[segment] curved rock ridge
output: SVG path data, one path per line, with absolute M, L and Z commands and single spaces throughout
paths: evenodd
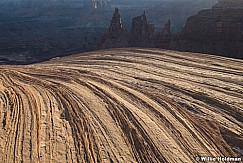
M 51 60 L 43 63 L 23 66 L 1 66 L 0 77 L 0 162 L 119 162 L 123 163 L 136 162 L 196 162 L 195 156 L 230 157 L 242 156 L 243 122 L 243 61 L 215 56 L 154 49 L 132 49 L 116 49 L 85 53 Z

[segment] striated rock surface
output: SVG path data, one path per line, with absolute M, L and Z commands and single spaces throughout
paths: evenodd
M 221 1 L 211 9 L 201 11 L 196 15 L 188 18 L 187 22 L 181 33 L 173 43 L 173 48 L 178 50 L 208 53 L 221 55 L 238 58 L 243 58 L 243 11 L 241 7 L 242 1 L 226 1 Z
M 243 61 L 215 56 L 154 49 L 113 49 L 79 54 L 53 60 L 43 63 L 21 66 L 0 66 L 0 163 L 22 162 L 79 163 L 155 163 L 196 162 L 195 157 L 200 156 L 225 157 L 243 157 L 243 88 L 242 83 Z

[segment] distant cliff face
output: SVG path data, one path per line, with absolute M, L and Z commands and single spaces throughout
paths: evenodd
M 230 1 L 231 3 L 227 1 L 221 1 L 211 9 L 201 11 L 196 15 L 189 18 L 188 19 L 186 24 L 182 31 L 176 40 L 174 40 L 172 48 L 179 50 L 186 51 L 200 52 L 207 53 L 223 55 L 225 56 L 239 58 L 243 58 L 243 11 L 240 5 L 237 8 L 237 4 L 243 4 L 242 1 Z M 234 8 L 231 7 L 234 6 Z

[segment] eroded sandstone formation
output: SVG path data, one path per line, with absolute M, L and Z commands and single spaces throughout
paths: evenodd
M 102 48 L 125 47 L 153 47 L 178 50 L 213 54 L 236 58 L 243 58 L 243 0 L 222 0 L 210 9 L 202 10 L 196 15 L 189 17 L 182 31 L 177 34 L 172 34 L 171 29 L 171 22 L 169 20 L 160 31 L 156 31 L 154 25 L 148 23 L 147 17 L 145 12 L 140 16 L 134 17 L 132 20 L 132 25 L 130 33 L 126 32 L 125 34 L 120 22 L 120 15 L 117 10 L 114 15 L 108 33 L 106 33 L 102 43 Z
M 141 16 L 137 16 L 132 19 L 132 26 L 130 32 L 128 32 L 122 27 L 121 18 L 119 12 L 120 11 L 116 8 L 113 16 L 111 22 L 109 29 L 104 35 L 102 39 L 101 44 L 99 47 L 102 49 L 108 48 L 131 47 L 164 47 L 163 44 L 160 44 L 162 39 L 163 40 L 162 42 L 166 40 L 166 46 L 167 48 L 169 43 L 170 45 L 171 38 L 170 21 L 164 25 L 166 26 L 160 31 L 156 31 L 155 28 L 154 24 L 150 24 L 147 19 L 146 13 L 144 10 L 144 12 Z M 169 42 L 168 40 L 169 37 Z M 158 44 L 159 46 L 156 45 Z
M 124 30 L 124 27 L 123 29 L 120 16 L 119 9 L 117 8 L 115 8 L 115 12 L 112 18 L 111 23 L 109 28 L 109 32 L 111 35 L 111 36 L 115 38 L 120 36 L 121 34 Z
M 100 48 L 104 49 L 105 48 L 113 48 L 122 47 L 126 47 L 130 46 L 128 44 L 129 35 L 128 33 L 122 25 L 119 10 L 118 8 L 115 8 L 115 12 L 112 18 L 111 23 L 109 29 L 104 35 L 101 42 Z
M 171 32 L 171 23 L 170 18 L 164 25 L 160 31 L 156 33 L 156 35 L 154 41 L 154 46 L 158 48 L 162 48 L 169 49 L 171 48 L 171 44 L 173 35 Z
M 188 18 L 187 22 L 181 33 L 173 43 L 173 49 L 185 51 L 189 51 L 206 53 L 215 54 L 238 58 L 243 58 L 243 11 L 240 4 L 243 4 L 243 1 L 230 1 L 224 0 L 226 1 L 221 1 L 211 9 L 201 11 L 196 15 Z
M 153 39 L 154 38 L 152 38 L 155 32 L 155 28 L 153 24 L 149 24 L 147 20 L 146 12 L 144 10 L 144 13 L 140 16 L 134 17 L 132 20 L 131 37 L 130 42 L 132 47 L 133 46 L 146 46 L 144 47 L 150 46 L 148 47 L 153 46 L 153 42 L 152 44 Z

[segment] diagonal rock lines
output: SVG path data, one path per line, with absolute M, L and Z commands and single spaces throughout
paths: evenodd
M 243 64 L 241 60 L 231 59 L 203 54 L 187 53 L 154 49 L 115 49 L 79 54 L 51 60 L 43 63 L 23 66 L 1 66 L 0 74 L 0 162 L 138 162 L 195 162 L 195 156 L 228 156 L 233 157 L 242 156 L 243 124 L 243 84 Z

